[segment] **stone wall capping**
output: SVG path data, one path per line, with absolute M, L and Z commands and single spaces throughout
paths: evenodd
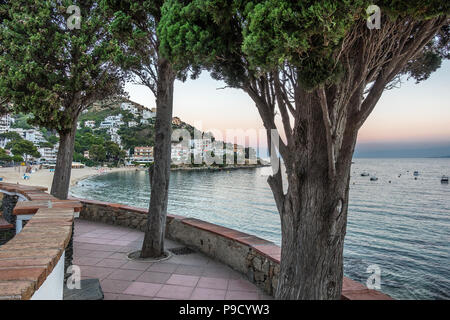
M 80 212 L 83 205 L 77 200 L 59 200 L 45 192 L 46 188 L 29 186 L 25 186 L 0 182 L 0 190 L 22 195 L 30 201 L 18 201 L 13 211 L 13 215 L 33 214 L 33 216 L 21 231 L 5 244 L 0 247 L 0 299 L 30 299 L 51 273 L 63 254 L 71 239 L 74 212 Z M 49 209 L 49 200 L 52 204 Z

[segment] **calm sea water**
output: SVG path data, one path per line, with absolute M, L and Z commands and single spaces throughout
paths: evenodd
M 352 169 L 349 216 L 344 252 L 344 274 L 352 279 L 365 283 L 369 275 L 367 268 L 375 263 L 381 270 L 381 290 L 397 299 L 450 299 L 450 185 L 440 184 L 440 178 L 443 174 L 450 175 L 450 159 L 355 159 Z M 197 218 L 252 234 L 280 244 L 280 222 L 272 194 L 266 182 L 265 168 L 215 172 L 198 172 L 176 171 L 171 173 L 169 201 L 169 213 Z M 73 196 L 125 204 L 147 208 L 150 190 L 147 171 L 119 172 L 94 177 L 81 181 L 70 190 Z M 375 182 L 370 181 L 369 177 L 360 177 L 361 172 L 367 172 L 380 178 Z M 415 181 L 413 173 L 417 170 L 420 174 Z

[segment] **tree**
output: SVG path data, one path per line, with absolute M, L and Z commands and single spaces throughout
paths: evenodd
M 18 155 L 14 155 L 12 158 L 12 161 L 15 162 L 22 162 L 25 160 L 21 157 L 23 156 Z
M 117 54 L 116 59 L 123 67 L 131 72 L 136 78 L 137 82 L 149 88 L 155 97 L 157 109 L 155 127 L 154 165 L 149 168 L 151 191 L 147 226 L 145 232 L 145 236 L 141 252 L 141 258 L 164 256 L 164 242 L 167 211 L 170 170 L 171 136 L 171 125 L 173 106 L 173 91 L 176 75 L 169 61 L 159 53 L 160 43 L 156 31 L 161 18 L 161 7 L 164 1 L 124 1 L 104 0 L 101 5 L 111 18 L 111 29 L 115 36 L 121 51 Z
M 119 161 L 124 159 L 126 155 L 124 151 L 122 150 L 118 144 L 112 141 L 106 141 L 105 146 L 106 157 L 107 161 L 112 162 L 118 163 Z
M 31 156 L 35 158 L 39 158 L 40 154 L 37 149 L 35 145 L 30 141 L 22 139 L 18 140 L 16 140 L 9 142 L 6 146 L 7 149 L 11 149 L 11 153 L 16 156 L 25 156 L 25 160 L 27 160 L 28 156 Z
M 1 134 L 0 133 L 0 138 L 2 138 L 14 141 L 22 140 L 23 139 L 22 137 L 19 133 L 12 131 L 8 132 L 5 132 Z
M 12 161 L 12 157 L 8 155 L 4 149 L 2 148 L 0 148 L 0 161 L 3 162 L 8 162 Z
M 92 160 L 96 162 L 104 162 L 106 159 L 106 151 L 104 146 L 102 145 L 92 145 L 89 150 L 89 155 Z
M 285 165 L 288 184 L 287 190 L 283 189 L 281 170 L 276 170 L 268 179 L 280 216 L 282 236 L 282 247 L 280 271 L 275 296 L 279 299 L 340 299 L 343 279 L 343 247 L 346 228 L 349 194 L 350 168 L 358 131 L 376 105 L 384 90 L 396 84 L 399 76 L 406 75 L 419 80 L 426 79 L 440 64 L 442 58 L 448 57 L 448 1 L 257 1 L 215 1 L 205 0 L 185 1 L 171 0 L 165 2 L 158 30 L 162 53 L 179 69 L 189 65 L 199 65 L 210 71 L 213 78 L 226 81 L 227 85 L 244 90 L 254 102 L 267 130 L 270 149 L 278 144 L 278 150 L 271 150 L 272 164 L 279 163 L 276 156 L 279 151 Z M 366 7 L 375 3 L 382 9 L 380 29 L 368 29 Z M 278 138 L 275 117 L 278 113 L 281 118 L 284 140 Z
M 71 169 L 77 120 L 81 112 L 94 102 L 121 93 L 124 76 L 120 69 L 111 62 L 113 48 L 110 43 L 111 37 L 106 28 L 97 1 L 72 1 L 79 7 L 81 16 L 80 28 L 72 24 L 77 21 L 66 19 L 71 15 L 66 13 L 68 2 L 64 1 L 1 1 L 0 10 L 3 20 L 0 26 L 0 38 L 2 42 L 0 60 L 0 95 L 13 103 L 13 107 L 16 112 L 32 113 L 29 123 L 56 130 L 59 134 L 60 142 L 52 185 L 51 194 L 61 199 L 67 199 Z

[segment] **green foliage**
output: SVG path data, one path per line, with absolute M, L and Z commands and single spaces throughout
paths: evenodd
M 85 122 L 83 121 L 91 120 L 95 121 L 97 126 L 108 116 L 114 115 L 118 115 L 122 111 L 118 108 L 117 108 L 110 107 L 99 110 L 97 109 L 93 110 L 89 110 L 87 113 L 80 115 L 79 120 L 83 123 Z
M 1 138 L 5 138 L 9 140 L 15 141 L 17 140 L 21 140 L 23 139 L 20 134 L 16 133 L 18 132 L 11 131 L 10 132 L 6 132 L 1 134 L 0 135 Z
M 55 145 L 57 142 L 58 144 L 59 138 L 55 135 L 51 135 L 47 137 L 47 141 L 52 144 Z
M 89 155 L 92 160 L 96 162 L 102 162 L 106 161 L 106 151 L 104 146 L 102 145 L 92 145 L 89 150 Z
M 27 129 L 31 129 L 34 127 L 29 123 L 29 119 L 31 119 L 32 118 L 28 115 L 26 115 L 19 113 L 16 118 L 14 123 L 10 126 L 13 128 L 20 128 Z
M 154 132 L 154 127 L 152 124 L 144 125 L 141 124 L 135 127 L 128 127 L 124 126 L 117 132 L 121 137 L 122 142 L 124 149 L 131 150 L 133 153 L 136 146 L 153 146 L 155 139 Z
M 0 96 L 14 103 L 14 110 L 33 114 L 32 123 L 56 130 L 61 133 L 69 131 L 73 126 L 80 111 L 94 101 L 116 94 L 121 93 L 121 88 L 123 76 L 120 70 L 110 62 L 112 53 L 110 42 L 111 38 L 105 27 L 105 23 L 96 1 L 77 1 L 76 4 L 80 7 L 82 16 L 81 29 L 69 30 L 66 25 L 67 14 L 66 9 L 73 1 L 38 1 L 16 0 L 0 2 L 0 10 L 3 20 L 0 26 L 1 51 L 0 58 Z
M 41 142 L 40 144 L 39 142 L 39 147 L 44 148 L 52 148 L 55 146 L 52 143 L 48 142 Z
M 6 147 L 7 149 L 11 149 L 12 154 L 21 156 L 25 155 L 27 157 L 28 155 L 33 157 L 38 158 L 41 156 L 36 147 L 31 141 L 30 141 L 22 139 L 18 140 L 14 140 L 8 143 Z
M 24 160 L 22 156 L 18 155 L 14 155 L 12 158 L 12 161 L 17 162 L 23 162 Z
M 2 148 L 0 148 L 0 161 L 3 162 L 8 162 L 12 161 L 12 157 L 8 155 L 4 149 Z
M 322 84 L 338 81 L 344 68 L 336 61 L 343 39 L 357 22 L 367 18 L 366 8 L 372 4 L 376 4 L 393 19 L 407 15 L 413 16 L 419 19 L 425 19 L 449 12 L 449 2 L 436 0 L 426 1 L 375 1 L 353 0 L 301 1 L 273 0 L 247 1 L 237 0 L 231 1 L 195 0 L 191 1 L 169 0 L 164 2 L 161 20 L 158 27 L 158 34 L 161 42 L 160 51 L 171 60 L 177 69 L 191 66 L 207 68 L 215 79 L 224 80 L 229 86 L 240 87 L 249 79 L 249 73 L 255 76 L 262 72 L 273 71 L 286 62 L 297 69 L 297 80 L 305 89 L 312 89 Z M 437 60 L 428 55 L 423 62 L 438 66 Z

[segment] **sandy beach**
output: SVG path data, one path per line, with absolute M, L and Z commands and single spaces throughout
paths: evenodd
M 25 167 L 5 167 L 0 169 L 0 178 L 3 178 L 3 182 L 13 183 L 17 183 L 25 185 L 30 185 L 47 187 L 48 190 L 50 190 L 54 173 L 48 169 L 44 169 L 38 170 L 33 173 L 26 174 L 31 177 L 26 181 L 23 177 L 25 171 Z M 87 168 L 76 169 L 72 169 L 71 176 L 71 185 L 75 184 L 77 181 L 82 180 L 91 176 L 120 171 L 124 171 L 135 170 L 137 169 L 132 167 L 126 168 L 102 168 L 98 169 L 94 167 L 93 168 L 85 167 Z

